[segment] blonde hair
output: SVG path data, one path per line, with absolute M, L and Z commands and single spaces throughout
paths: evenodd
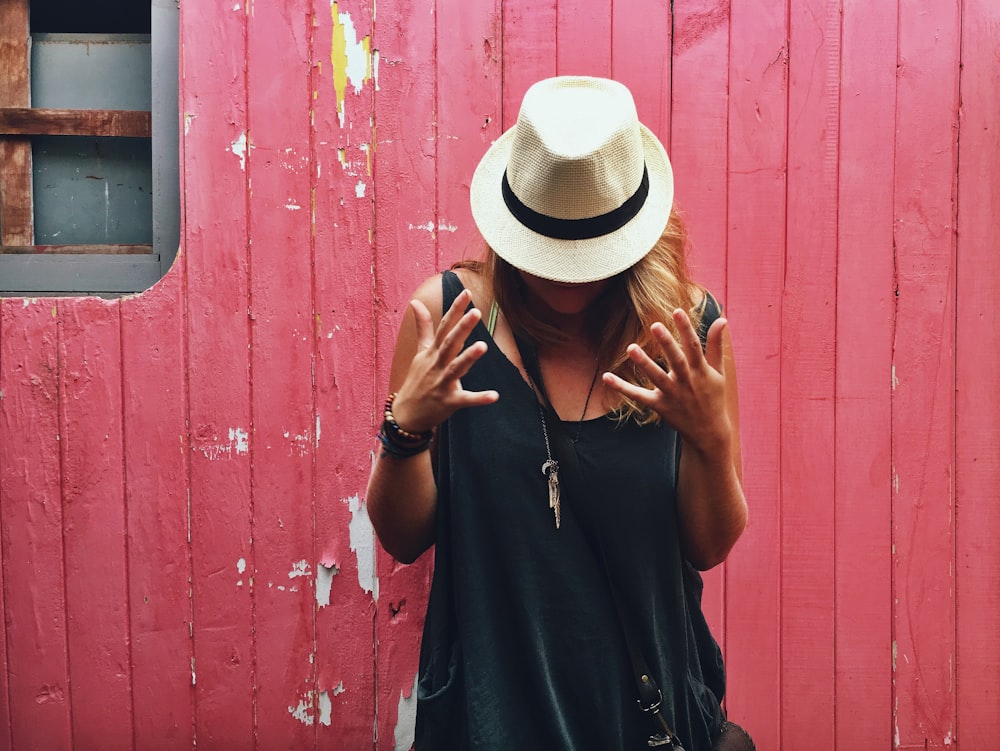
M 655 357 L 660 352 L 648 329 L 655 322 L 662 322 L 676 337 L 677 331 L 671 314 L 676 307 L 687 311 L 694 326 L 698 328 L 705 292 L 690 277 L 686 261 L 688 238 L 682 219 L 676 210 L 672 210 L 666 227 L 657 242 L 641 260 L 623 272 L 611 278 L 606 288 L 588 311 L 590 327 L 598 350 L 598 367 L 603 371 L 610 371 L 627 381 L 645 388 L 652 388 L 651 382 L 628 358 L 626 350 L 634 342 Z M 557 343 L 565 341 L 565 335 L 532 314 L 529 307 L 523 303 L 526 288 L 519 271 L 501 258 L 488 245 L 483 262 L 461 262 L 455 266 L 477 269 L 491 288 L 493 297 L 514 332 L 537 343 Z M 634 419 L 641 424 L 659 421 L 659 416 L 622 396 L 615 410 L 620 420 Z

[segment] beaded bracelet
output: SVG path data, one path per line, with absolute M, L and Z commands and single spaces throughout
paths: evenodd
M 390 455 L 401 457 L 413 456 L 427 449 L 433 436 L 433 430 L 416 433 L 406 430 L 399 426 L 394 417 L 391 409 L 398 393 L 393 393 L 388 396 L 384 406 L 384 419 L 379 432 L 379 439 L 383 446 L 384 452 Z

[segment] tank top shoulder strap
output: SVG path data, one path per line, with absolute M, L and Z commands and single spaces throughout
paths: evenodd
M 704 297 L 698 311 L 699 320 L 698 333 L 704 348 L 708 331 L 714 321 L 718 319 L 722 313 L 721 306 L 713 295 L 706 289 L 704 292 Z
M 445 270 L 442 274 L 442 285 L 443 305 L 442 310 L 447 311 L 464 288 L 464 286 L 457 274 L 450 270 Z

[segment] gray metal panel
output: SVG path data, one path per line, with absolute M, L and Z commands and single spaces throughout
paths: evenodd
M 26 293 L 40 294 L 69 292 L 83 294 L 136 292 L 149 288 L 160 278 L 160 262 L 157 254 L 120 256 L 68 254 L 0 254 L 0 295 L 22 295 Z
M 159 254 L 162 274 L 166 274 L 175 259 L 180 241 L 179 137 L 180 133 L 179 102 L 179 0 L 153 0 L 151 8 L 153 74 L 152 83 L 152 167 L 153 189 L 152 224 L 154 250 Z
M 33 194 L 36 244 L 153 244 L 153 182 L 150 141 L 146 139 L 39 136 L 32 139 Z
M 32 36 L 31 57 L 31 106 L 38 108 L 150 110 L 152 102 L 151 89 L 151 40 L 146 35 L 67 34 L 37 34 Z

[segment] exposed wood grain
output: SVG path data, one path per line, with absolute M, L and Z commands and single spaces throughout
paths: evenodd
M 26 304 L 19 300 L 0 300 L 0 453 L 0 522 L 4 587 L 6 677 L 9 694 L 10 723 L 0 736 L 11 749 L 71 748 L 72 740 L 70 721 L 70 684 L 67 648 L 66 591 L 63 563 L 63 506 L 61 492 L 57 310 L 54 300 Z
M 748 727 L 760 748 L 781 748 L 782 691 L 780 638 L 783 608 L 780 587 L 783 494 L 780 433 L 781 311 L 786 245 L 786 186 L 787 30 L 785 9 L 766 2 L 749 2 L 732 6 L 729 67 L 728 290 L 728 311 L 745 334 L 736 352 L 741 388 L 741 428 L 744 451 L 744 485 L 750 512 L 747 530 L 727 562 L 727 651 L 730 680 L 727 704 L 732 717 Z
M 1000 6 L 989 0 L 967 0 L 963 5 L 962 33 L 961 108 L 958 171 L 958 214 L 956 314 L 956 540 L 957 660 L 955 668 L 957 735 L 961 749 L 989 748 L 998 738 L 997 694 L 1000 683 L 1000 642 L 988 635 L 1000 634 L 1000 506 L 996 503 L 1000 477 L 1000 404 L 994 379 L 983 374 L 1000 372 L 1000 353 L 995 345 L 999 328 L 996 300 L 1000 299 L 1000 176 L 1000 137 L 996 116 L 1000 108 L 1000 72 L 995 55 L 1000 46 Z
M 33 241 L 33 224 L 31 178 L 31 140 L 0 138 L 0 245 L 30 245 Z M 29 10 L 27 0 L 12 0 L 0 4 L 0 107 L 30 107 L 29 78 Z
M 184 173 L 187 355 L 185 363 L 189 394 L 188 428 L 190 432 L 189 501 L 193 564 L 194 642 L 195 727 L 199 748 L 222 749 L 254 747 L 254 696 L 253 593 L 258 586 L 251 547 L 250 452 L 253 442 L 249 386 L 247 186 L 246 163 L 250 150 L 246 104 L 246 9 L 242 5 L 207 15 L 188 3 L 181 8 L 182 45 L 180 106 L 184 125 L 182 144 L 186 160 Z
M 124 493 L 121 362 L 119 303 L 85 297 L 59 309 L 59 437 L 61 464 L 67 639 L 71 685 L 70 694 L 74 747 L 129 748 L 133 739 L 131 652 L 126 562 L 128 557 L 127 518 Z
M 898 293 L 894 328 L 892 418 L 895 681 L 895 729 L 900 747 L 908 745 L 942 748 L 954 742 L 956 717 L 954 679 L 955 643 L 955 513 L 954 500 L 955 446 L 955 195 L 957 171 L 958 67 L 960 40 L 960 4 L 955 0 L 946 3 L 909 2 L 899 19 L 894 188 L 895 260 Z
M 312 244 L 314 311 L 310 338 L 314 350 L 316 427 L 314 503 L 316 536 L 313 557 L 316 579 L 316 690 L 320 701 L 319 747 L 371 748 L 376 719 L 375 686 L 375 541 L 366 526 L 363 499 L 373 447 L 375 386 L 371 373 L 375 359 L 375 328 L 373 282 L 375 124 L 373 120 L 376 85 L 373 61 L 373 9 L 369 3 L 314 1 L 312 88 L 313 98 L 312 160 L 313 190 Z M 380 708 L 384 714 L 396 710 L 393 705 Z
M 76 110 L 11 107 L 0 107 L 0 135 L 106 136 L 147 138 L 151 137 L 151 113 L 142 111 L 114 110 Z

